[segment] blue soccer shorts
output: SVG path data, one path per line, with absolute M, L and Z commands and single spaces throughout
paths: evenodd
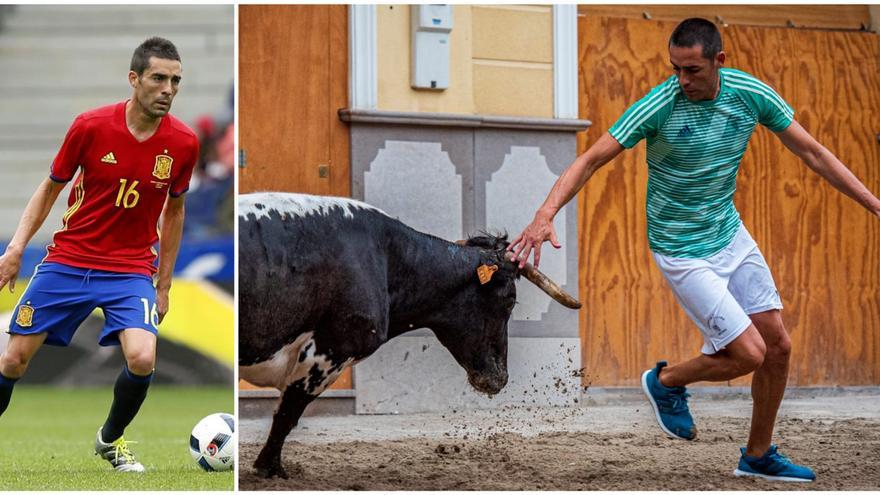
M 130 328 L 139 328 L 158 335 L 158 314 L 156 308 L 156 291 L 150 277 L 140 274 L 119 273 L 74 267 L 62 264 L 44 262 L 39 265 L 13 313 L 8 333 L 21 335 L 47 333 L 45 344 L 61 346 L 68 346 L 80 324 L 97 308 L 101 308 L 105 317 L 105 324 L 99 338 L 100 346 L 119 345 L 119 331 Z

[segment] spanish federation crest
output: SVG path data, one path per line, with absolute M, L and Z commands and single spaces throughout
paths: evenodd
M 31 327 L 33 322 L 34 308 L 26 304 L 23 304 L 19 306 L 18 314 L 15 323 L 22 327 Z
M 173 158 L 168 155 L 160 154 L 155 157 L 155 163 L 152 175 L 161 180 L 169 179 L 171 175 L 171 169 Z

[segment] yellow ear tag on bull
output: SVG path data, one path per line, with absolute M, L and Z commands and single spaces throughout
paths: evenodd
M 494 273 L 498 270 L 498 266 L 494 265 L 485 265 L 485 264 L 478 267 L 477 272 L 480 283 L 484 285 L 490 281 Z

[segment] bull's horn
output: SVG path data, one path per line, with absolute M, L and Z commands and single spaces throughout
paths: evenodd
M 550 296 L 550 297 L 564 306 L 573 309 L 577 309 L 581 308 L 581 303 L 562 289 L 559 285 L 537 269 L 530 263 L 526 263 L 520 272 L 530 281 Z M 512 260 L 516 263 L 518 261 Z

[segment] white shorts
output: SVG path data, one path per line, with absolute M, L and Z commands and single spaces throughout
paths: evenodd
M 653 252 L 655 261 L 685 312 L 698 326 L 704 337 L 704 344 L 700 352 L 706 354 L 713 354 L 722 349 L 744 332 L 752 322 L 748 315 L 774 309 L 782 309 L 782 303 L 766 261 L 745 227 L 741 224 L 736 236 L 722 251 L 708 258 L 699 259 L 674 258 Z

